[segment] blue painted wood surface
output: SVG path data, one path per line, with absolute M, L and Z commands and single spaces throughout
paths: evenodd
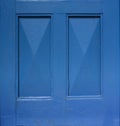
M 0 3 L 0 122 L 1 126 L 119 126 L 119 59 L 119 0 L 74 0 L 76 1 L 70 0 L 34 0 L 1 0 Z

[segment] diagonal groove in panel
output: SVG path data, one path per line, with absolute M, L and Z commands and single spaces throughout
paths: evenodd
M 74 36 L 74 40 L 75 38 L 74 42 L 76 39 L 76 42 L 77 40 L 76 45 L 77 43 L 80 49 L 82 54 L 84 54 L 83 48 L 82 47 L 80 43 L 81 41 L 79 36 L 80 36 L 80 34 L 78 31 L 79 31 L 78 28 L 79 30 L 79 26 L 75 26 L 74 23 L 73 21 L 73 23 L 69 21 L 69 27 L 71 28 L 68 28 L 72 30 L 70 30 L 71 34 L 75 35 Z M 77 27 L 78 29 L 75 28 Z M 89 43 L 88 42 L 88 44 L 89 44 Z M 79 35 L 78 35 L 78 34 L 79 34 Z
M 74 20 L 70 21 L 70 24 L 74 33 L 75 33 L 77 40 L 78 38 L 78 42 L 80 46 L 80 47 L 85 55 L 86 52 L 88 47 L 89 47 L 90 41 L 92 38 L 94 32 L 96 28 L 96 24 L 97 25 L 99 20 L 93 19 L 90 21 L 86 23 L 86 27 L 81 27 L 81 24 L 80 25 L 79 20 L 72 19 Z M 82 19 L 82 17 L 80 20 L 82 24 L 84 22 L 85 22 L 84 18 Z M 82 33 L 79 32 L 79 28 L 82 32 Z M 90 33 L 89 30 L 88 29 L 90 29 Z M 83 34 L 84 33 L 86 34 Z
M 97 71 L 99 67 L 100 63 L 99 65 L 100 62 L 96 62 L 100 60 L 98 59 L 97 60 L 93 59 L 89 58 L 91 59 L 88 58 L 93 56 L 91 55 L 94 55 L 93 48 L 95 52 L 95 48 L 96 48 L 96 53 L 98 49 L 99 52 L 99 47 L 95 47 L 96 44 L 95 38 L 96 40 L 97 27 L 94 33 L 93 38 L 89 46 L 85 55 L 83 59 L 83 61 L 80 67 L 79 72 L 76 78 L 74 83 L 74 87 L 73 90 L 76 89 L 78 90 L 78 93 L 80 89 L 78 88 L 77 88 L 79 84 L 78 82 L 80 82 L 82 80 L 85 82 L 80 84 L 82 88 L 83 90 L 84 88 L 83 94 L 85 90 L 85 92 L 90 92 L 90 90 L 92 91 L 94 87 L 98 86 L 96 84 L 100 82 L 99 78 L 99 74 L 98 76 L 96 75 L 100 73 L 97 72 Z M 89 84 L 87 84 L 87 81 L 85 84 L 86 76 L 87 74 L 87 77 L 90 77 L 86 79 L 90 80 L 89 81 Z M 99 54 L 98 56 L 97 58 L 99 58 Z M 97 88 L 99 89 L 99 85 Z M 95 81 L 98 80 L 98 82 Z M 94 79 L 95 78 L 97 79 Z
M 22 26 L 20 22 L 19 27 L 19 36 L 21 36 L 23 37 L 19 37 L 19 46 L 21 46 L 21 48 L 19 48 L 19 63 L 20 67 L 19 65 L 20 80 L 19 78 L 20 83 L 23 83 L 26 75 L 29 69 L 30 69 L 31 63 L 32 58 L 33 60 L 33 55 L 31 46 L 29 44 L 28 39 L 25 33 L 25 30 L 23 28 L 23 24 Z M 24 55 L 26 58 L 27 56 L 27 60 L 23 60 L 20 58 Z M 22 75 L 21 72 L 21 67 L 23 67 L 24 65 L 25 69 L 22 69 Z M 24 53 L 23 53 L 25 49 L 26 50 L 28 50 Z
M 40 21 L 38 17 L 38 19 L 34 19 L 34 18 L 29 20 L 29 17 L 28 19 L 22 19 L 22 21 L 24 20 L 24 23 L 21 22 L 21 26 L 22 25 L 27 38 L 33 53 L 35 55 L 39 46 L 42 41 L 40 41 L 42 38 L 44 34 L 47 29 L 48 24 L 49 26 L 50 21 L 49 19 L 45 20 L 47 19 L 42 19 L 41 17 Z
M 42 87 L 42 89 L 39 88 L 39 84 L 37 88 L 36 86 L 36 90 L 35 87 L 31 87 L 30 88 L 32 93 L 32 88 L 34 88 L 36 91 L 41 92 L 48 89 L 46 87 L 49 82 L 50 84 L 50 52 L 49 54 L 50 50 L 50 43 L 48 43 L 47 39 L 51 39 L 47 37 L 49 36 L 49 30 L 45 30 L 47 31 L 44 34 L 44 35 L 41 40 L 42 41 L 38 48 L 38 49 L 35 56 L 34 56 L 32 61 L 31 64 L 30 68 L 27 73 L 26 76 L 26 78 L 29 78 L 31 76 L 33 78 L 34 82 L 35 83 L 39 82 Z M 30 86 L 27 81 L 28 81 L 28 79 L 24 82 Z M 35 68 L 32 66 L 36 66 Z M 38 76 L 39 73 L 39 78 Z M 30 85 L 32 86 L 32 84 Z M 45 90 L 42 90 L 43 89 Z
M 38 47 L 37 52 L 36 50 L 36 55 L 34 55 L 34 58 L 33 56 L 32 61 L 29 68 L 33 68 L 32 67 L 32 66 L 37 65 L 39 68 L 40 66 L 40 64 L 34 64 L 38 62 L 35 62 L 38 60 L 38 56 L 40 60 L 40 56 L 45 56 L 41 58 L 44 58 L 40 61 L 42 66 L 43 65 L 44 65 L 45 62 L 43 62 L 44 60 L 45 57 L 46 59 L 46 50 L 49 50 L 50 45 L 49 44 L 47 40 L 49 35 L 49 30 L 46 30 L 50 28 L 50 24 L 48 25 L 47 26 L 43 36 L 42 37 L 40 41 L 41 42 L 39 46 Z M 29 69 L 28 73 L 26 75 L 26 79 L 28 77 L 31 72 L 30 73 L 31 69 Z M 48 58 L 49 60 L 49 57 Z
M 19 34 L 20 42 L 19 42 L 20 47 L 19 51 L 20 50 L 20 73 L 20 96 L 24 97 L 31 96 L 49 96 L 51 91 L 50 73 L 50 28 L 51 30 L 50 23 L 50 18 L 35 18 L 31 17 L 33 18 L 21 18 L 20 21 L 20 30 Z M 24 63 L 25 61 L 26 65 Z
M 100 27 L 99 23 L 101 23 L 97 20 L 95 24 L 94 23 L 94 28 L 91 29 L 95 31 L 91 31 L 90 27 L 86 27 L 86 29 L 89 28 L 91 33 L 93 34 L 89 35 L 89 43 L 90 43 L 88 47 L 86 46 L 87 49 L 85 55 L 84 53 L 84 57 L 81 57 L 80 54 L 77 54 L 79 57 L 80 60 L 77 59 L 79 63 L 79 67 L 76 68 L 78 74 L 76 76 L 75 71 L 74 73 L 72 68 L 71 70 L 71 65 L 73 65 L 74 64 L 70 64 L 69 70 L 70 68 L 70 78 L 73 78 L 71 79 L 70 80 L 70 85 L 69 93 L 71 94 L 73 92 L 72 96 L 73 95 L 87 95 L 91 94 L 91 95 L 95 94 L 99 94 L 100 88 L 100 44 L 100 36 L 99 31 Z M 81 39 L 72 38 L 74 41 L 68 40 L 72 43 L 74 43 L 75 41 L 75 39 L 79 41 L 76 42 L 82 43 L 84 43 L 84 41 L 80 41 L 83 39 Z M 82 36 L 78 31 L 80 31 L 77 29 L 76 31 L 79 36 L 79 38 Z M 73 63 L 73 56 L 71 60 L 71 55 L 70 57 L 70 63 Z M 70 36 L 73 36 L 74 34 L 74 33 L 71 28 L 70 30 L 72 31 Z M 87 36 L 86 32 L 84 30 L 83 34 L 85 34 Z M 75 55 L 75 50 L 78 53 L 80 53 L 76 50 L 75 49 L 74 52 Z M 74 30 L 75 32 L 75 28 L 76 28 L 74 24 Z M 72 66 L 74 68 L 77 66 L 75 65 L 74 67 Z M 69 48 L 73 48 L 73 46 Z M 72 54 L 73 52 L 71 52 L 71 53 Z M 78 37 L 78 35 L 76 36 Z M 73 50 L 69 50 L 71 51 Z
M 69 74 L 70 81 L 71 85 L 70 88 L 71 88 L 75 85 L 73 85 L 76 78 L 75 78 L 78 74 L 79 71 L 77 70 L 80 68 L 82 61 L 82 60 L 84 56 L 84 52 L 83 54 L 82 48 L 81 48 L 79 43 L 80 43 L 76 36 L 74 30 L 73 32 L 73 28 L 70 24 L 69 26 L 69 30 L 70 28 L 69 34 L 70 38 L 69 42 L 70 40 L 69 44 L 69 48 L 72 49 L 70 50 L 75 52 L 73 53 L 68 52 L 70 53 L 69 56 L 70 56 L 69 58 L 70 62 L 69 60 L 69 64 L 70 66 L 72 62 L 73 65 L 74 63 L 76 67 L 72 67 L 70 68 L 73 73 L 75 74 L 73 75 L 74 74 Z M 71 60 L 71 58 L 70 57 L 75 58 L 73 59 L 75 60 Z M 79 58 L 80 57 L 82 58 Z

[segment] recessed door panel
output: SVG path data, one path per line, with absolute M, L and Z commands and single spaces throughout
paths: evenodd
M 101 30 L 100 17 L 94 16 L 80 16 L 76 17 L 74 16 L 68 18 L 69 22 L 69 36 L 68 34 L 69 40 L 69 50 L 69 63 L 68 61 L 69 67 L 69 79 L 68 92 L 70 96 L 95 95 L 100 95 L 101 93 Z
M 19 54 L 19 61 L 18 59 L 19 65 L 19 89 L 19 95 L 20 97 L 37 96 L 35 97 L 44 96 L 50 96 L 51 94 L 51 45 L 50 41 L 51 41 L 50 35 L 51 25 L 51 18 L 49 17 L 19 17 L 19 48 L 18 46 Z

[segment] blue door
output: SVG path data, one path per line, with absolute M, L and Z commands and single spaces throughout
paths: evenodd
M 15 0 L 0 0 L 0 50 L 0 107 L 0 120 L 1 126 L 119 126 L 119 0 Z

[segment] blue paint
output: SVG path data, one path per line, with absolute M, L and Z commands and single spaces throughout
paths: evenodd
M 59 1 L 51 0 L 53 1 L 46 1 L 8 0 L 0 0 L 0 7 L 0 60 L 1 58 L 0 67 L 0 122 L 1 126 L 69 126 L 119 126 L 119 55 L 119 1 L 109 0 L 102 1 L 100 0 L 93 0 L 85 1 L 81 0 Z M 73 81 L 76 77 L 78 76 L 75 83 Z
M 99 18 L 102 18 L 100 17 L 78 17 L 72 16 L 74 17 L 69 17 L 69 36 L 68 34 L 69 40 L 69 50 L 69 63 L 68 61 L 69 67 L 69 95 L 77 96 L 88 95 L 101 95 L 101 74 L 102 70 L 101 65 L 101 27 L 100 28 L 101 23 Z
M 51 58 L 51 45 L 50 40 L 51 42 L 50 31 L 51 31 L 50 28 L 51 24 L 50 17 L 46 18 L 36 18 L 32 17 L 30 18 L 20 18 L 19 21 L 19 50 L 19 67 L 18 71 L 19 75 L 19 95 L 20 97 L 35 96 L 50 96 L 51 94 Z

